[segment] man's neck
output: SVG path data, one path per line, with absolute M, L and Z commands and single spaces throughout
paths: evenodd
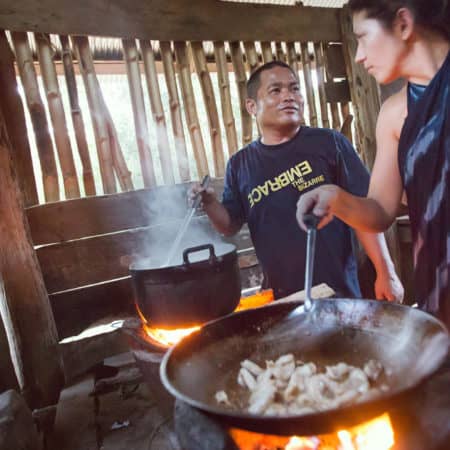
M 299 125 L 296 127 L 288 130 L 282 129 L 284 130 L 261 130 L 261 142 L 266 145 L 276 145 L 284 143 L 292 139 L 296 135 L 299 130 L 301 126 Z

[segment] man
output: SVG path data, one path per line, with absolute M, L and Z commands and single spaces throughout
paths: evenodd
M 342 135 L 332 130 L 318 129 L 301 126 L 303 111 L 303 102 L 296 73 L 286 64 L 279 61 L 264 64 L 252 74 L 247 84 L 248 97 L 246 104 L 248 112 L 256 118 L 261 137 L 232 156 L 228 162 L 222 203 L 218 201 L 212 189 L 203 189 L 197 184 L 191 189 L 191 196 L 201 191 L 203 207 L 215 228 L 225 235 L 235 234 L 247 221 L 257 255 L 265 274 L 265 286 L 273 289 L 275 298 L 285 297 L 304 288 L 304 280 L 306 249 L 306 234 L 298 228 L 295 217 L 295 209 L 298 196 L 321 184 L 328 183 L 337 183 L 358 195 L 366 195 L 369 176 L 353 148 Z M 342 222 L 336 221 L 317 235 L 313 284 L 326 283 L 340 296 L 360 297 L 356 263 L 352 248 L 352 230 Z M 377 273 L 375 292 L 378 299 L 402 300 L 403 289 L 396 275 L 383 235 L 358 233 L 358 237 L 374 265 Z

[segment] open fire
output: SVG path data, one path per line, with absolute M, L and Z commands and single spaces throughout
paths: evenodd
M 144 330 L 151 339 L 166 347 L 172 346 L 179 342 L 179 341 L 193 332 L 200 329 L 201 325 L 185 328 L 181 328 L 171 329 L 151 327 L 150 323 L 144 316 L 137 305 L 136 307 L 143 324 Z M 266 291 L 259 292 L 251 296 L 241 298 L 239 303 L 235 310 L 235 312 L 265 305 L 273 301 L 273 294 L 272 290 L 264 290 Z
M 297 436 L 287 437 L 264 435 L 256 433 L 244 431 L 239 429 L 230 429 L 230 435 L 240 450 L 276 450 L 280 449 L 287 450 L 389 450 L 393 448 L 395 442 L 394 437 L 394 433 L 389 414 L 385 414 L 348 430 L 340 430 L 333 434 L 308 437 L 301 437 Z

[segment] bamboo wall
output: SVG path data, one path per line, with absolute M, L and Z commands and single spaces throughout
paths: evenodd
M 250 72 L 262 63 L 276 59 L 288 62 L 298 74 L 305 99 L 305 120 L 306 125 L 342 129 L 352 139 L 350 96 L 341 44 L 322 42 L 212 42 L 156 41 L 128 39 L 120 40 L 123 58 L 120 63 L 128 80 L 129 103 L 119 107 L 130 110 L 130 123 L 125 124 L 112 120 L 117 113 L 107 108 L 108 101 L 101 84 L 89 39 L 82 36 L 73 37 L 21 32 L 1 33 L 2 52 L 15 59 L 26 110 L 34 133 L 28 133 L 31 148 L 36 148 L 33 164 L 30 158 L 19 163 L 27 166 L 22 170 L 35 175 L 24 180 L 24 190 L 42 193 L 27 199 L 27 205 L 102 194 L 107 194 L 201 179 L 205 173 L 222 178 L 228 157 L 258 136 L 254 121 L 245 110 L 245 84 Z M 135 148 L 125 144 L 119 130 L 124 127 L 134 129 Z M 89 147 L 87 136 L 92 129 L 94 137 L 93 144 Z M 68 101 L 63 101 L 61 82 L 68 94 Z M 81 99 L 88 105 L 87 110 L 81 110 Z M 56 76 L 63 65 L 63 78 Z M 138 164 L 130 163 L 132 153 Z M 38 64 L 34 61 L 33 52 L 37 54 Z

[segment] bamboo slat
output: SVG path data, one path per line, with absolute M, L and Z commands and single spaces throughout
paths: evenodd
M 259 62 L 258 55 L 256 50 L 255 43 L 252 41 L 244 41 L 244 46 L 246 58 L 247 66 L 250 73 L 252 73 L 259 66 Z
M 314 46 L 316 73 L 317 79 L 320 104 L 322 124 L 322 127 L 329 128 L 330 126 L 328 115 L 327 100 L 325 90 L 325 77 L 324 60 L 323 55 L 322 46 L 320 42 L 315 42 Z
M 6 33 L 0 29 L 0 85 L 3 86 L 0 98 L 0 108 L 2 108 L 10 141 L 14 150 L 13 154 L 15 166 L 18 173 L 19 182 L 24 196 L 24 202 L 25 206 L 31 206 L 39 203 L 29 141 L 22 101 L 19 94 L 14 66 L 14 56 L 7 40 Z
M 222 177 L 224 174 L 225 165 L 223 148 L 221 136 L 221 130 L 218 111 L 210 75 L 208 70 L 205 53 L 202 42 L 191 42 L 192 54 L 196 70 L 200 83 L 204 100 L 209 125 L 215 172 L 215 177 Z
M 261 42 L 261 46 L 263 62 L 266 63 L 273 61 L 274 59 L 273 55 L 272 50 L 271 42 L 263 41 Z
M 281 42 L 276 42 L 275 45 L 276 55 L 276 59 L 280 61 L 288 63 L 287 62 L 287 57 L 286 53 L 285 53 Z
M 341 103 L 340 106 L 341 113 L 343 120 L 343 124 L 342 129 L 343 129 L 348 117 L 351 116 L 350 122 L 350 126 L 347 126 L 349 130 L 347 134 L 344 133 L 351 143 L 353 143 L 353 135 L 351 127 L 351 123 L 353 119 L 353 117 L 350 113 L 350 106 L 348 102 L 346 103 Z
M 167 128 L 160 90 L 154 54 L 151 42 L 146 40 L 139 40 L 144 66 L 151 110 L 156 128 L 157 144 L 161 162 L 164 184 L 174 184 L 175 181 L 173 171 Z
M 287 60 L 290 67 L 298 74 L 299 72 L 298 55 L 297 55 L 294 42 L 288 42 L 286 43 L 287 53 Z
M 113 163 L 112 150 L 110 144 L 107 121 L 102 111 L 102 107 L 100 98 L 101 94 L 98 89 L 97 80 L 91 52 L 90 53 L 88 38 L 84 36 L 75 36 L 73 39 L 74 46 L 76 53 L 80 71 L 82 75 L 85 87 L 92 122 L 94 131 L 98 156 L 100 171 L 104 193 L 108 194 L 116 192 L 116 185 L 113 168 Z
M 62 35 L 59 37 L 62 49 L 62 59 L 71 110 L 72 119 L 78 151 L 82 166 L 82 173 L 84 189 L 86 195 L 95 195 L 96 191 L 90 156 L 87 142 L 82 114 L 79 104 L 78 94 L 71 50 L 68 36 Z
M 303 71 L 305 86 L 306 93 L 309 110 L 310 126 L 315 127 L 319 126 L 318 125 L 316 107 L 315 102 L 315 98 L 312 81 L 311 68 L 311 62 L 309 56 L 307 43 L 303 42 L 301 44 L 301 51 Z
M 332 128 L 339 131 L 341 127 L 341 123 L 339 113 L 338 104 L 335 102 L 329 102 L 330 106 L 332 121 Z M 331 54 L 330 47 L 331 46 L 325 47 L 324 43 L 323 51 L 324 49 L 323 54 L 324 62 L 326 76 L 328 82 L 332 82 L 334 77 L 331 72 L 330 65 L 329 55 Z M 331 48 L 337 47 L 336 45 Z M 327 51 L 324 50 L 327 48 Z
M 144 187 L 151 187 L 156 185 L 156 179 L 149 141 L 149 136 L 144 103 L 139 64 L 139 57 L 135 40 L 133 39 L 123 39 L 122 41 L 125 63 L 126 63 L 129 86 L 134 120 L 137 143 L 139 154 L 142 174 L 144 183 Z
M 295 43 L 293 42 L 288 42 L 286 43 L 287 55 L 287 60 L 289 65 L 294 71 L 297 75 L 300 87 L 301 87 L 301 83 L 300 76 L 299 72 L 300 70 L 298 59 L 298 55 L 295 48 Z M 305 123 L 304 112 L 304 108 L 302 112 L 301 124 L 304 125 Z
M 191 73 L 186 42 L 182 41 L 176 41 L 174 45 L 177 67 L 186 117 L 188 128 L 190 135 L 196 163 L 198 176 L 202 178 L 209 172 L 204 143 L 196 107 L 194 91 L 192 86 Z
M 0 203 L 2 210 L 0 241 L 0 312 L 8 339 L 12 359 L 21 391 L 24 395 L 31 409 L 39 408 L 56 404 L 64 382 L 63 370 L 58 349 L 58 337 L 47 293 L 31 239 L 16 173 L 13 164 L 12 149 L 8 137 L 2 110 L 0 108 Z M 0 85 L 2 91 L 6 86 Z M 1 351 L 7 352 L 6 348 Z
M 51 119 L 54 139 L 59 158 L 59 162 L 61 170 L 66 198 L 76 198 L 80 196 L 80 190 L 73 155 L 72 148 L 69 137 L 62 100 L 53 59 L 53 50 L 51 47 L 50 36 L 42 33 L 34 33 L 43 82 L 47 98 L 47 102 Z
M 12 32 L 11 35 L 15 51 L 17 64 L 23 86 L 36 140 L 36 145 L 39 156 L 42 174 L 42 179 L 44 191 L 44 197 L 47 202 L 60 200 L 60 195 L 56 163 L 53 145 L 50 135 L 44 105 L 40 95 L 33 58 L 26 33 L 20 32 Z
M 232 106 L 231 98 L 229 77 L 224 43 L 220 41 L 214 41 L 214 51 L 217 70 L 217 74 L 219 83 L 219 89 L 221 98 L 222 116 L 225 128 L 228 146 L 228 151 L 230 156 L 235 153 L 238 149 L 237 132 L 236 134 L 235 121 Z
M 160 47 L 161 57 L 163 64 L 165 78 L 169 96 L 170 110 L 173 133 L 180 177 L 182 182 L 190 180 L 190 172 L 185 137 L 181 115 L 181 108 L 173 63 L 173 59 L 170 42 L 164 41 L 160 41 Z
M 244 146 L 252 141 L 252 118 L 246 108 L 246 100 L 247 96 L 246 85 L 247 79 L 240 42 L 233 41 L 235 42 L 230 42 L 230 51 L 239 98 L 240 104 L 241 119 L 242 139 L 242 145 Z

